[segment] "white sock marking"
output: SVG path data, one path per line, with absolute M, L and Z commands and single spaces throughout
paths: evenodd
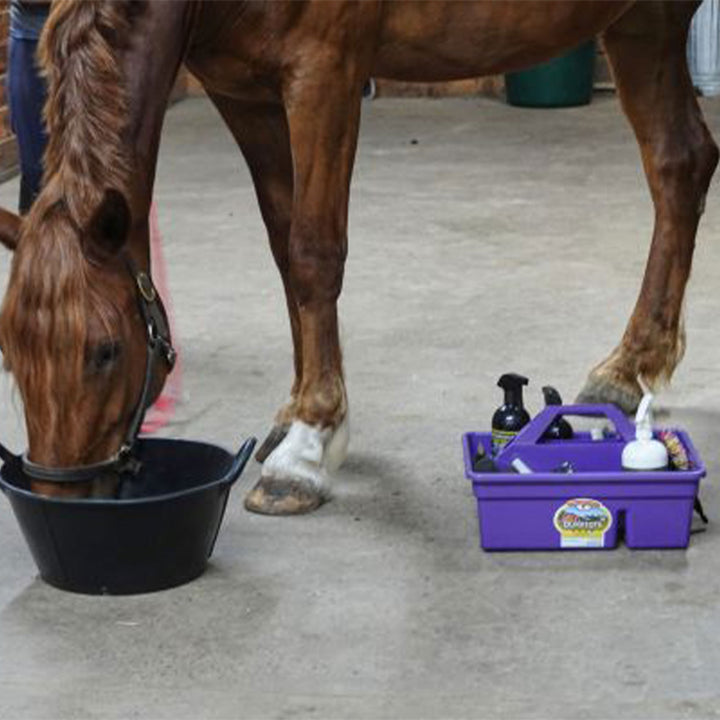
M 261 476 L 282 480 L 304 481 L 319 490 L 324 496 L 328 496 L 330 491 L 330 474 L 339 468 L 346 456 L 349 439 L 349 424 L 347 416 L 334 431 L 330 428 L 321 429 L 299 420 L 294 420 L 285 438 L 268 457 L 262 467 Z

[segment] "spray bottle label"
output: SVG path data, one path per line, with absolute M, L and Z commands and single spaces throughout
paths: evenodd
M 570 499 L 558 509 L 553 518 L 554 526 L 561 535 L 561 548 L 593 548 L 604 547 L 605 535 L 614 522 L 610 510 L 597 500 L 586 498 Z
M 506 431 L 494 429 L 492 431 L 492 445 L 494 454 L 498 454 L 503 449 L 506 444 L 512 440 L 518 435 L 518 431 Z

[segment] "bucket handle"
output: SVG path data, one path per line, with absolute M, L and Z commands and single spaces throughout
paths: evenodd
M 530 421 L 506 447 L 512 447 L 516 449 L 518 445 L 526 446 L 535 444 L 540 440 L 551 425 L 560 416 L 605 417 L 613 423 L 618 434 L 627 443 L 635 438 L 635 426 L 615 404 L 577 404 L 575 405 L 557 405 L 547 406 Z
M 8 464 L 12 464 L 21 461 L 21 456 L 11 452 L 10 450 L 1 443 L 0 444 L 0 458 L 4 463 Z
M 3 466 L 6 465 L 10 466 L 21 463 L 21 456 L 13 453 L 0 442 L 0 458 L 3 462 Z M 7 492 L 4 485 L 2 487 L 3 492 Z
M 244 442 L 235 456 L 228 471 L 225 475 L 221 482 L 222 485 L 231 485 L 235 483 L 240 476 L 244 468 L 251 456 L 257 441 L 256 437 L 250 437 Z
M 229 489 L 238 479 L 251 456 L 257 441 L 256 437 L 249 437 L 243 444 L 234 458 L 228 471 L 224 477 L 220 482 L 219 488 L 222 488 L 221 493 L 224 497 L 220 511 L 218 521 L 213 538 L 208 548 L 207 555 L 208 560 L 212 555 L 226 509 L 229 497 Z M 226 493 L 224 489 L 226 485 L 228 489 Z

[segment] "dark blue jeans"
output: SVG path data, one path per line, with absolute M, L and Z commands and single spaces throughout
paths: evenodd
M 22 215 L 28 211 L 40 189 L 43 169 L 42 160 L 47 138 L 45 132 L 42 114 L 46 93 L 44 80 L 39 75 L 36 60 L 37 41 L 24 39 L 10 38 L 7 86 L 12 130 L 17 138 L 20 158 L 21 182 L 19 208 Z

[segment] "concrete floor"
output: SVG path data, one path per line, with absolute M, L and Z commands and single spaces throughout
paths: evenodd
M 652 211 L 633 139 L 614 99 L 600 98 L 589 108 L 550 112 L 512 109 L 492 101 L 377 101 L 366 106 L 351 207 L 350 252 L 340 307 L 353 432 L 350 456 L 337 478 L 335 500 L 310 517 L 281 519 L 248 515 L 241 497 L 259 472 L 254 464 L 233 493 L 211 568 L 203 578 L 187 586 L 154 595 L 122 598 L 76 596 L 41 583 L 6 501 L 0 504 L 0 717 L 495 718 L 720 717 L 720 469 L 716 449 L 720 441 L 720 296 L 720 200 L 716 183 L 702 224 L 687 305 L 688 351 L 671 391 L 661 396 L 672 422 L 688 428 L 710 469 L 701 494 L 714 523 L 684 551 L 559 554 L 485 554 L 480 550 L 472 490 L 463 476 L 460 436 L 464 430 L 486 428 L 501 395 L 494 382 L 506 370 L 529 375 L 528 407 L 539 410 L 541 384 L 552 383 L 571 400 L 589 369 L 616 344 L 634 302 L 649 245 Z M 206 101 L 184 101 L 168 113 L 158 175 L 157 198 L 184 363 L 185 398 L 168 433 L 236 446 L 246 433 L 262 435 L 290 386 L 290 337 L 283 299 L 246 169 L 221 123 Z M 4 379 L 2 438 L 22 448 L 19 410 Z M 720 138 L 720 102 L 703 102 L 711 126 Z M 0 186 L 0 203 L 14 205 L 18 183 Z

